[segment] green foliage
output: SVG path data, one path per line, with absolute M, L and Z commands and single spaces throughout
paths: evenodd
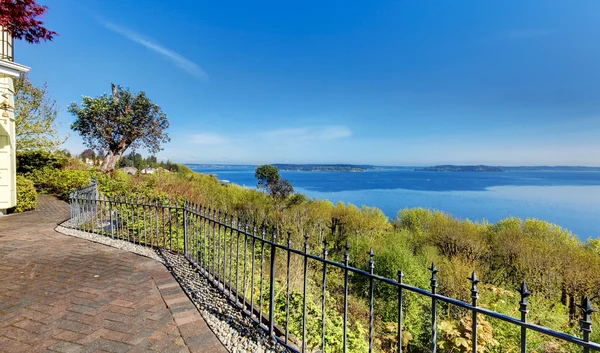
M 280 175 L 277 167 L 270 165 L 266 164 L 260 166 L 256 168 L 255 172 L 255 176 L 258 180 L 257 188 L 267 190 L 270 185 L 277 183 L 280 179 Z
M 17 175 L 16 183 L 17 191 L 17 204 L 15 208 L 14 212 L 18 213 L 27 211 L 35 209 L 37 204 L 37 193 L 33 182 L 25 177 L 21 175 Z
M 41 190 L 47 193 L 55 194 L 60 198 L 64 200 L 69 200 L 69 194 L 75 189 L 90 185 L 92 175 L 89 171 L 75 170 L 64 170 L 49 168 L 38 169 L 28 175 L 33 182 L 38 185 Z
M 471 344 L 472 330 L 472 320 L 471 316 L 464 316 L 458 320 L 444 320 L 439 323 L 440 339 L 438 343 L 439 348 L 450 351 L 457 352 L 473 353 Z M 493 338 L 493 327 L 482 315 L 478 315 L 477 320 L 477 343 L 478 341 L 477 352 L 483 353 L 500 344 Z
M 44 168 L 57 169 L 63 168 L 68 162 L 68 158 L 63 155 L 58 153 L 54 153 L 42 150 L 28 150 L 26 151 L 21 151 L 17 152 L 16 161 L 17 159 L 17 173 L 25 174 L 40 170 Z
M 343 317 L 334 309 L 336 305 L 331 298 L 329 304 L 326 308 L 325 329 L 326 330 L 325 351 L 332 352 L 342 352 L 343 344 Z M 322 344 L 321 337 L 322 324 L 321 313 L 321 308 L 315 302 L 311 296 L 307 296 L 307 307 L 306 311 L 307 319 L 307 325 L 306 329 L 307 335 L 307 351 L 311 351 L 319 350 Z M 303 335 L 303 294 L 296 292 L 291 292 L 289 300 L 289 332 L 301 342 Z M 368 352 L 368 343 L 366 330 L 360 322 L 353 321 L 348 324 L 347 337 L 348 351 L 357 353 Z M 285 322 L 286 316 L 286 297 L 280 294 L 275 301 L 275 322 Z
M 109 151 L 102 167 L 103 171 L 110 171 L 114 170 L 116 163 L 128 148 L 136 149 L 140 147 L 146 147 L 152 154 L 161 150 L 161 144 L 170 140 L 164 130 L 168 128 L 169 124 L 166 114 L 162 112 L 161 108 L 149 100 L 143 91 L 133 96 L 131 92 L 113 84 L 111 97 L 105 94 L 97 98 L 83 97 L 82 106 L 74 103 L 68 108 L 69 112 L 76 116 L 76 121 L 71 125 L 72 129 L 81 135 L 86 145 L 92 149 Z
M 155 156 L 151 156 L 147 158 L 143 158 L 141 154 L 132 152 L 128 155 L 124 156 L 120 158 L 116 166 L 120 168 L 127 167 L 134 167 L 139 170 L 142 170 L 149 167 L 156 168 L 158 164 Z
M 181 164 L 172 164 L 169 170 L 177 173 L 184 174 L 188 175 L 194 173 L 188 166 Z
M 31 83 L 26 75 L 23 75 L 14 81 L 15 116 L 16 146 L 16 151 L 33 150 L 39 150 L 54 151 L 67 139 L 61 139 L 58 135 L 58 126 L 56 120 L 58 116 L 58 107 L 55 100 L 49 97 L 47 83 L 40 87 L 36 87 Z
M 282 200 L 293 194 L 294 190 L 292 184 L 286 179 L 282 180 L 277 167 L 266 164 L 256 167 L 255 176 L 258 180 L 257 187 L 271 195 L 274 200 Z

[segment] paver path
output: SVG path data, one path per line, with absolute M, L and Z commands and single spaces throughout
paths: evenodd
M 45 195 L 40 195 L 37 211 L 0 218 L 0 352 L 144 352 L 148 351 L 169 352 L 226 352 L 171 274 L 158 262 L 128 252 L 57 233 L 53 228 L 69 216 L 68 204 Z

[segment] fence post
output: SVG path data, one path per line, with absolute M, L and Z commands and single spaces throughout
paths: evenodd
M 184 201 L 183 208 L 183 213 L 184 233 L 184 257 L 188 258 L 188 226 L 187 222 L 188 218 L 187 207 L 187 201 Z
M 481 281 L 477 278 L 475 270 L 474 272 L 473 270 L 472 275 L 469 279 L 472 283 L 471 295 L 472 301 L 472 306 L 477 308 L 478 292 L 477 284 Z M 478 333 L 477 328 L 477 313 L 474 309 L 472 312 L 472 333 L 471 331 L 472 337 L 472 352 L 477 352 L 477 337 Z
M 307 317 L 307 304 L 306 297 L 307 287 L 308 265 L 308 255 L 309 245 L 308 241 L 309 237 L 308 231 L 305 235 L 304 250 L 304 255 L 303 253 L 304 261 L 303 284 L 303 325 L 302 336 L 303 334 L 302 343 L 302 353 L 306 352 L 307 339 L 306 341 L 307 325 L 306 321 Z
M 371 276 L 369 278 L 369 298 L 370 296 L 369 305 L 369 353 L 373 352 L 374 328 L 374 281 L 373 277 L 374 273 L 374 255 L 373 250 L 374 249 L 370 248 L 369 253 L 369 272 Z
M 111 238 L 114 239 L 114 233 L 115 223 L 113 219 L 113 210 L 112 203 L 114 202 L 114 198 L 111 199 L 109 196 L 108 200 L 109 206 L 109 220 L 110 224 Z
M 321 337 L 322 345 L 322 352 L 326 352 L 326 342 L 325 338 L 326 324 L 326 292 L 327 270 L 327 262 L 323 261 L 322 278 L 322 310 L 321 314 L 322 326 L 322 339 Z M 326 236 L 323 241 L 323 260 L 325 260 L 327 260 L 328 252 L 327 248 L 328 244 Z
M 522 282 L 521 288 L 520 288 L 519 292 L 521 296 L 520 306 L 519 310 L 521 313 L 521 322 L 525 323 L 527 321 L 528 305 L 527 297 L 532 293 L 529 292 L 525 282 Z M 527 337 L 526 339 L 527 330 L 525 326 L 521 326 L 521 341 L 520 346 L 521 344 L 520 351 L 522 353 L 527 353 Z
M 431 281 L 431 292 L 434 296 L 432 298 L 432 328 L 431 326 L 432 334 L 432 353 L 437 353 L 437 324 L 436 320 L 437 314 L 437 302 L 435 297 L 438 284 L 437 283 L 438 279 L 437 278 L 437 273 L 440 271 L 436 267 L 434 263 L 432 263 L 430 270 L 432 274 Z
M 349 249 L 350 249 L 349 245 L 348 240 L 346 240 L 344 258 L 344 299 L 343 330 L 343 353 L 347 353 L 347 334 L 348 312 L 348 295 L 349 277 L 349 273 L 348 269 L 349 265 Z
M 591 319 L 591 314 L 598 311 L 592 307 L 589 297 L 584 297 L 582 303 L 579 307 L 583 310 L 583 316 L 580 320 L 580 327 L 582 331 L 583 335 L 583 339 L 586 343 L 590 341 L 589 336 L 592 330 L 591 327 L 592 324 Z M 590 349 L 588 347 L 584 347 L 583 353 L 589 353 Z
M 398 353 L 402 353 L 402 330 L 403 322 L 402 324 L 403 318 L 403 290 L 402 286 L 403 282 L 404 272 L 400 270 L 397 274 L 398 276 L 398 283 L 400 284 L 398 287 L 398 329 L 397 336 L 398 345 L 397 349 Z
M 291 237 L 291 230 L 287 230 L 287 260 L 286 265 L 287 263 L 286 270 L 286 314 L 285 339 L 285 343 L 288 344 L 289 334 L 289 310 L 290 288 L 290 270 L 291 254 L 290 250 L 292 246 Z
M 274 305 L 275 289 L 275 277 L 276 255 L 276 248 L 275 244 L 276 242 L 277 228 L 273 226 L 272 237 L 271 249 L 270 270 L 270 296 L 269 319 L 269 334 L 272 338 L 274 335 L 274 309 L 275 303 Z

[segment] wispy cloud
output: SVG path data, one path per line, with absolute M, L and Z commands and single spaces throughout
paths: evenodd
M 330 140 L 349 137 L 352 136 L 352 132 L 349 128 L 342 126 L 324 126 L 322 127 L 308 127 L 294 128 L 280 129 L 263 132 L 262 135 L 269 138 L 277 138 L 295 140 Z
M 221 145 L 229 142 L 229 139 L 225 137 L 218 134 L 212 133 L 200 133 L 198 134 L 192 135 L 191 140 L 192 143 L 204 145 Z
M 527 39 L 541 37 L 549 35 L 553 33 L 553 30 L 543 29 L 529 28 L 531 29 L 522 29 L 510 30 L 505 33 L 508 38 L 515 39 Z
M 196 133 L 192 132 L 184 138 L 173 142 L 169 145 L 168 157 L 176 156 L 177 160 L 191 162 L 232 163 L 256 163 L 256 164 L 294 161 L 315 162 L 325 163 L 334 161 L 341 162 L 346 160 L 331 156 L 337 155 L 339 151 L 344 151 L 346 146 L 352 142 L 353 133 L 348 127 L 337 125 L 321 125 L 323 126 L 282 127 L 266 130 L 262 127 L 248 127 L 241 130 L 233 130 L 224 132 L 200 130 Z
M 208 75 L 200 66 L 179 54 L 156 43 L 150 39 L 146 38 L 135 32 L 109 22 L 103 22 L 102 24 L 108 29 L 125 37 L 130 40 L 139 44 L 161 55 L 169 60 L 183 70 L 195 77 L 202 80 L 208 79 Z

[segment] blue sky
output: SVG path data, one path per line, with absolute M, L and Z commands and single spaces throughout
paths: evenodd
M 47 81 L 51 93 L 61 106 L 61 131 L 66 134 L 73 119 L 65 109 L 83 95 L 96 96 L 109 91 L 111 82 L 145 93 L 169 115 L 171 141 L 158 156 L 180 162 L 225 163 L 359 163 L 397 165 L 419 165 L 439 163 L 517 165 L 600 165 L 600 24 L 597 19 L 600 3 L 596 0 L 560 1 L 547 0 L 529 1 L 271 1 L 39 0 L 51 8 L 45 18 L 47 26 L 60 34 L 53 42 L 36 45 L 17 43 L 15 60 L 32 68 L 30 77 L 37 85 Z M 80 138 L 72 134 L 65 147 L 77 154 L 84 149 Z

